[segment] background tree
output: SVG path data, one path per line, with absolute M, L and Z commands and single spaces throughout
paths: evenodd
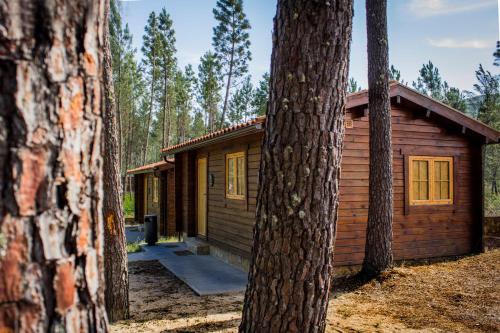
M 215 55 L 210 51 L 201 57 L 198 69 L 198 84 L 197 88 L 198 92 L 197 96 L 198 102 L 205 113 L 206 127 L 209 132 L 213 132 L 216 127 L 216 123 L 218 116 L 218 105 L 221 99 L 220 94 L 221 87 L 220 80 L 221 75 L 220 73 L 221 67 Z
M 205 134 L 207 134 L 207 129 L 205 123 L 205 118 L 203 113 L 202 110 L 198 109 L 194 111 L 194 116 L 192 119 L 191 127 L 190 132 L 190 138 L 201 136 Z
M 496 49 L 493 55 L 495 60 L 494 61 L 494 65 L 496 66 L 500 66 L 500 41 L 497 41 Z
M 113 77 L 114 90 L 117 95 L 115 99 L 116 109 L 118 120 L 119 150 L 119 156 L 121 161 L 122 153 L 122 124 L 120 104 L 121 90 L 120 84 L 121 82 L 121 72 L 122 62 L 125 55 L 127 46 L 131 47 L 131 37 L 127 25 L 125 29 L 122 28 L 122 22 L 118 4 L 115 0 L 110 0 L 109 29 L 110 48 L 112 57 L 112 65 L 114 69 L 114 79 Z
M 161 102 L 162 108 L 162 136 L 161 146 L 165 147 L 170 145 L 172 133 L 171 134 L 173 118 L 172 108 L 175 91 L 174 84 L 177 73 L 177 60 L 175 57 L 176 50 L 175 45 L 175 32 L 173 28 L 173 23 L 165 8 L 163 8 L 158 17 L 158 36 L 160 44 L 161 45 L 158 51 L 159 55 L 159 65 L 161 69 L 161 75 L 163 82 Z
M 390 268 L 393 263 L 392 243 L 393 203 L 392 146 L 391 116 L 389 82 L 389 55 L 387 25 L 387 0 L 366 0 L 367 39 L 368 61 L 369 129 L 369 147 L 370 151 L 369 176 L 369 203 L 365 250 L 365 255 L 361 272 L 368 276 L 374 276 Z
M 350 78 L 348 83 L 347 92 L 349 93 L 353 93 L 357 92 L 361 90 L 361 87 L 358 83 L 354 78 Z
M 269 96 L 269 90 L 270 78 L 269 73 L 266 72 L 263 76 L 261 80 L 259 81 L 259 85 L 255 88 L 253 96 L 252 105 L 255 115 L 260 116 L 264 116 L 266 113 Z
M 399 70 L 393 65 L 390 66 L 389 75 L 389 80 L 392 81 L 397 81 L 402 84 L 404 85 L 408 85 L 408 83 L 402 79 L 402 76 L 400 70 Z
M 11 0 L 0 5 L 0 24 L 2 28 L 0 67 L 0 161 L 3 171 L 0 176 L 0 326 L 4 332 L 107 332 L 107 323 L 104 301 L 102 194 L 101 123 L 102 93 L 101 78 L 104 23 L 103 1 L 63 1 L 57 2 L 29 0 Z
M 500 77 L 494 75 L 489 71 L 485 70 L 481 64 L 476 72 L 477 83 L 474 85 L 474 89 L 479 96 L 476 100 L 478 103 L 476 118 L 479 120 L 492 127 L 500 130 Z M 485 193 L 495 196 L 499 195 L 498 184 L 500 161 L 500 149 L 497 144 L 487 148 L 485 156 L 485 180 L 491 189 Z M 487 197 L 486 200 L 494 200 L 494 197 Z
M 467 110 L 466 96 L 460 89 L 453 87 L 449 87 L 448 83 L 445 81 L 442 88 L 443 90 L 443 98 L 442 102 L 454 108 L 463 112 Z
M 153 120 L 153 116 L 155 103 L 155 98 L 157 82 L 157 78 L 159 77 L 158 69 L 161 44 L 158 31 L 158 20 L 154 11 L 149 16 L 147 24 L 145 28 L 145 33 L 143 37 L 143 42 L 142 51 L 145 57 L 143 61 L 146 69 L 150 87 L 149 96 L 149 105 L 148 103 L 149 110 L 147 120 L 145 140 L 143 151 L 142 164 L 145 164 L 149 146 L 151 124 Z
M 271 72 L 271 90 L 263 143 L 253 248 L 240 332 L 323 332 L 325 328 L 333 260 L 333 249 L 339 196 L 338 189 L 344 132 L 344 119 L 353 10 L 351 0 L 327 1 L 293 0 L 279 0 L 274 24 Z
M 192 109 L 192 105 L 194 93 L 194 88 L 196 84 L 195 79 L 195 75 L 191 65 L 187 65 L 183 73 L 182 71 L 178 71 L 175 79 L 176 95 L 177 124 L 177 144 L 186 141 L 190 136 L 190 112 Z
M 428 64 L 424 64 L 419 72 L 420 76 L 417 78 L 417 82 L 412 83 L 413 87 L 423 94 L 426 94 L 435 99 L 451 106 L 465 113 L 467 109 L 465 94 L 458 89 L 459 88 L 450 87 L 447 82 L 443 80 L 437 67 L 436 68 L 430 60 Z
M 430 60 L 428 64 L 424 64 L 420 70 L 419 73 L 420 76 L 417 78 L 417 82 L 412 83 L 413 87 L 422 93 L 426 94 L 437 100 L 442 100 L 442 80 L 441 76 L 437 67 L 436 68 Z
M 221 128 L 224 123 L 230 97 L 230 91 L 236 81 L 244 75 L 248 70 L 248 61 L 251 61 L 250 43 L 248 31 L 251 28 L 248 20 L 243 10 L 243 0 L 218 0 L 216 6 L 213 11 L 214 16 L 218 24 L 213 30 L 213 46 L 217 57 L 223 71 L 223 74 L 226 79 L 225 94 L 220 123 Z
M 102 143 L 104 152 L 103 157 L 103 216 L 105 221 L 104 238 L 105 302 L 109 320 L 114 321 L 128 318 L 129 314 L 128 287 L 128 274 L 127 255 L 125 243 L 125 233 L 122 198 L 122 186 L 120 168 L 120 148 L 118 120 L 116 108 L 113 84 L 112 59 L 110 44 L 110 34 L 105 32 L 103 50 L 103 84 L 105 100 L 103 119 Z M 109 33 L 110 7 L 110 0 L 105 0 L 105 31 Z
M 251 77 L 247 76 L 242 83 L 241 87 L 237 89 L 232 98 L 230 103 L 229 110 L 228 118 L 231 124 L 235 124 L 240 123 L 247 120 L 251 117 L 252 113 L 252 109 L 253 87 L 251 81 Z

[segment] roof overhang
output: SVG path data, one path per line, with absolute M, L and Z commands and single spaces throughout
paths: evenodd
M 153 163 L 145 165 L 129 170 L 127 170 L 127 174 L 132 175 L 151 173 L 153 173 L 157 171 L 162 171 L 170 169 L 175 167 L 175 163 L 174 160 L 169 159 L 162 161 Z
M 460 111 L 431 98 L 430 97 L 395 81 L 390 82 L 390 96 L 394 103 L 399 103 L 403 100 L 407 101 L 416 106 L 414 112 L 421 112 L 422 116 L 429 117 L 436 115 L 448 122 L 454 123 L 460 131 L 464 134 L 468 132 L 483 138 L 483 142 L 487 144 L 500 142 L 500 132 L 473 118 Z M 162 154 L 164 157 L 178 153 L 195 149 L 232 139 L 263 132 L 265 124 L 265 117 L 260 117 L 246 123 L 232 126 L 228 128 L 211 133 L 162 150 Z M 346 109 L 351 110 L 361 109 L 366 116 L 369 111 L 368 106 L 368 89 L 347 95 Z
M 162 155 L 166 157 L 167 156 L 190 150 L 196 149 L 217 143 L 232 139 L 263 132 L 264 128 L 264 117 L 260 117 L 255 120 L 226 129 L 209 134 L 186 142 L 178 145 L 166 148 L 162 150 Z
M 392 83 L 390 86 L 390 97 L 398 99 L 402 98 L 417 105 L 422 109 L 426 116 L 437 115 L 460 126 L 462 133 L 471 131 L 485 138 L 485 143 L 496 143 L 500 142 L 500 132 L 473 118 L 466 114 L 417 91 L 399 83 Z M 349 95 L 346 108 L 350 109 L 368 105 L 368 90 Z

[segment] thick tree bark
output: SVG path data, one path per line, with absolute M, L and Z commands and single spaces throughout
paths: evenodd
M 365 257 L 362 271 L 369 276 L 375 275 L 391 267 L 393 262 L 392 247 L 393 190 L 392 165 L 391 119 L 389 88 L 389 71 L 386 0 L 366 0 L 367 33 L 368 45 L 368 73 L 369 95 L 370 153 L 369 200 L 369 206 L 367 232 L 365 251 Z
M 103 83 L 105 103 L 103 118 L 103 185 L 103 215 L 105 223 L 104 236 L 105 297 L 107 314 L 110 321 L 114 321 L 128 318 L 129 312 L 128 287 L 128 271 L 122 198 L 122 187 L 120 166 L 118 122 L 114 94 L 112 74 L 112 62 L 108 29 L 109 19 L 109 0 L 105 0 L 105 15 L 106 19 L 104 39 Z
M 102 42 L 104 27 L 104 1 L 84 0 L 39 1 L 35 0 L 10 0 L 0 2 L 0 262 L 0 330 L 6 332 L 107 332 L 107 322 L 104 300 L 102 193 L 101 114 L 102 102 L 100 77 L 102 72 Z
M 333 261 L 333 250 L 338 209 L 340 168 L 344 134 L 344 120 L 353 8 L 351 0 L 328 1 L 324 0 L 279 0 L 274 26 L 270 95 L 262 152 L 253 250 L 240 332 L 324 332 Z

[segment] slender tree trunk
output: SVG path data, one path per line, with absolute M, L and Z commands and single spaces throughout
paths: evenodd
M 162 130 L 162 147 L 165 147 L 166 142 L 165 137 L 166 139 L 167 124 L 166 126 L 167 118 L 167 114 L 166 116 L 167 110 L 167 104 L 168 92 L 167 94 L 168 89 L 168 85 L 167 80 L 168 82 L 167 73 L 167 68 L 164 68 L 164 94 L 163 109 Z
M 233 43 L 232 51 L 230 59 L 230 65 L 228 74 L 227 83 L 224 102 L 223 107 L 219 128 L 223 128 L 224 126 L 224 122 L 229 100 L 229 96 L 233 71 L 234 51 L 234 41 Z
M 167 66 L 165 66 L 164 71 L 165 72 L 164 83 L 165 90 L 164 93 L 165 97 L 164 102 L 164 108 L 163 113 L 164 111 L 163 133 L 163 139 L 162 143 L 163 147 L 167 147 L 170 145 L 171 127 L 171 115 L 170 111 L 171 107 L 169 102 L 168 89 L 169 89 L 168 82 L 168 75 L 167 77 L 168 70 Z M 166 64 L 166 59 L 164 59 L 164 60 Z
M 142 164 L 146 164 L 146 159 L 149 141 L 149 133 L 152 119 L 152 115 L 153 109 L 155 86 L 154 88 L 156 69 L 156 50 L 153 46 L 152 55 L 153 62 L 152 67 L 152 77 L 151 86 L 150 93 L 151 91 L 148 119 L 146 130 L 146 137 L 142 160 Z
M 132 162 L 132 146 L 133 142 L 132 137 L 133 137 L 132 128 L 133 130 L 132 123 L 132 119 L 135 113 L 135 102 L 133 98 L 132 93 L 129 97 L 129 110 L 127 120 L 127 134 L 125 138 L 125 158 L 124 175 L 123 180 L 124 178 L 124 185 L 127 178 L 126 170 L 128 170 Z M 127 186 L 124 186 L 123 197 L 127 191 Z M 136 91 L 135 90 L 135 85 L 132 85 L 132 92 Z
M 368 73 L 369 97 L 370 151 L 369 202 L 367 233 L 365 249 L 365 257 L 362 272 L 369 276 L 374 276 L 391 267 L 393 262 L 392 247 L 393 192 L 391 126 L 391 118 L 389 88 L 389 72 L 386 0 L 366 0 L 367 33 L 368 41 Z
M 116 110 L 118 121 L 118 130 L 119 138 L 118 136 L 119 142 L 119 155 L 118 153 L 120 164 L 120 168 L 122 167 L 121 164 L 123 160 L 122 149 L 123 138 L 122 125 L 122 111 L 120 107 L 121 99 L 121 57 L 122 57 L 121 53 L 120 53 L 118 61 L 118 83 L 117 87 L 118 89 L 116 103 Z
M 0 332 L 107 332 L 107 320 L 104 301 L 102 193 L 101 114 L 102 34 L 104 26 L 104 1 L 88 0 L 51 2 L 34 0 L 9 0 L 0 3 L 0 113 Z
M 119 159 L 119 139 L 117 115 L 114 95 L 112 73 L 112 63 L 108 30 L 109 18 L 109 0 L 105 0 L 105 9 L 106 19 L 104 39 L 103 85 L 104 89 L 105 105 L 103 121 L 103 158 L 103 188 L 104 192 L 103 207 L 103 215 L 105 223 L 104 234 L 104 267 L 106 288 L 105 293 L 106 308 L 109 320 L 113 321 L 127 319 L 129 315 L 128 282 L 128 271 L 123 210 L 121 173 Z
M 333 263 L 333 253 L 339 197 L 339 181 L 344 132 L 344 120 L 353 8 L 351 0 L 326 1 L 296 0 L 279 0 L 274 26 L 270 95 L 262 151 L 253 248 L 240 332 L 324 332 Z

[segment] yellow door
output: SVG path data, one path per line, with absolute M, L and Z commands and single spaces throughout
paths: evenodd
M 206 236 L 207 210 L 207 158 L 200 158 L 197 162 L 197 219 L 197 231 L 198 235 L 202 236 Z

